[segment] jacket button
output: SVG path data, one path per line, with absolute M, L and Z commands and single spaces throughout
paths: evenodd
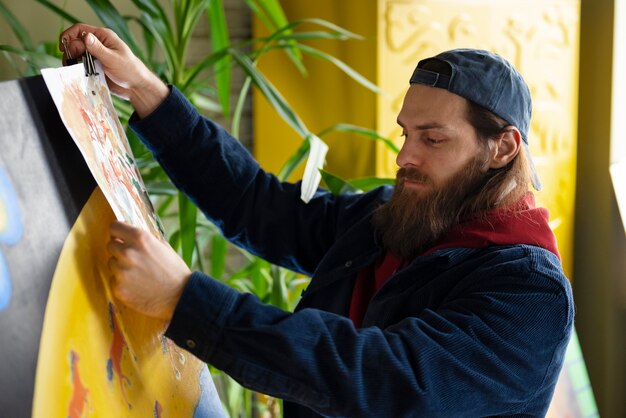
M 195 341 L 191 339 L 187 339 L 186 342 L 186 346 L 190 349 L 194 349 L 196 347 L 196 343 Z
M 349 260 L 345 262 L 345 266 L 346 268 L 350 268 L 352 266 L 352 262 L 353 261 Z

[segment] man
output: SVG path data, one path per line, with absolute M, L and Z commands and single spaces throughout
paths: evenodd
M 516 70 L 499 56 L 479 50 L 453 50 L 418 63 L 398 118 L 405 140 L 397 159 L 399 170 L 396 188 L 383 187 L 364 194 L 348 194 L 336 197 L 321 189 L 307 205 L 300 200 L 299 185 L 281 183 L 261 169 L 253 158 L 220 127 L 199 115 L 176 88 L 169 88 L 147 69 L 111 31 L 79 24 L 62 33 L 75 57 L 88 49 L 103 65 L 113 92 L 129 99 L 137 112 L 131 125 L 174 181 L 233 242 L 272 262 L 313 277 L 294 314 L 261 304 L 256 297 L 238 292 L 198 271 L 192 273 L 168 245 L 147 233 L 118 222 L 111 225 L 110 264 L 114 294 L 122 302 L 144 314 L 171 320 L 165 334 L 180 346 L 231 375 L 248 388 L 285 399 L 285 416 L 414 417 L 542 416 L 546 414 L 570 336 L 574 313 L 570 287 L 563 273 L 546 209 L 535 208 L 528 184 L 540 187 L 526 149 L 532 105 L 528 88 Z

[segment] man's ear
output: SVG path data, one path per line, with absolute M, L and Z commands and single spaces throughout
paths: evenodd
M 505 166 L 515 158 L 519 152 L 522 139 L 519 130 L 513 126 L 507 126 L 499 135 L 490 141 L 490 157 L 489 168 L 494 169 L 500 168 Z

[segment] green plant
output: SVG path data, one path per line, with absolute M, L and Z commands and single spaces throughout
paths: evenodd
M 266 26 L 269 36 L 232 43 L 228 32 L 223 0 L 171 0 L 167 9 L 158 0 L 132 0 L 137 14 L 122 16 L 109 0 L 86 0 L 103 24 L 114 30 L 149 67 L 165 81 L 174 85 L 200 110 L 208 115 L 222 115 L 231 119 L 230 133 L 238 137 L 243 107 L 252 86 L 259 89 L 274 109 L 303 139 L 302 145 L 285 163 L 277 176 L 285 181 L 306 158 L 309 150 L 309 140 L 313 134 L 271 83 L 257 68 L 257 62 L 269 51 L 278 49 L 284 51 L 292 62 L 302 73 L 306 73 L 302 58 L 306 55 L 325 60 L 335 65 L 363 86 L 378 93 L 378 88 L 340 60 L 305 43 L 309 40 L 326 39 L 349 40 L 361 37 L 327 21 L 319 19 L 287 20 L 278 0 L 244 0 L 252 12 Z M 228 244 L 216 228 L 199 215 L 194 204 L 173 186 L 163 171 L 129 129 L 127 135 L 148 190 L 155 199 L 157 213 L 165 222 L 171 245 L 177 249 L 187 264 L 244 291 L 255 293 L 262 301 L 292 310 L 307 279 L 287 270 L 270 264 Z M 58 33 L 49 41 L 34 45 L 27 30 L 0 1 L 0 13 L 18 39 L 20 46 L 0 45 L 0 49 L 8 60 L 25 75 L 37 74 L 40 68 L 60 65 L 60 53 L 57 46 Z M 257 416 L 263 408 L 275 412 L 278 408 L 271 402 L 258 402 L 259 396 L 243 389 L 217 371 L 213 370 L 222 400 L 231 416 Z M 211 53 L 197 63 L 190 63 L 187 54 L 192 35 L 202 17 L 209 20 Z M 323 171 L 323 179 L 335 194 L 350 190 L 366 190 L 391 180 L 370 178 L 347 181 Z M 384 143 L 393 150 L 393 143 L 370 130 L 346 124 L 338 124 L 316 134 L 321 138 L 333 131 L 355 133 Z M 81 20 L 49 0 L 35 0 L 59 20 L 59 29 Z M 231 76 L 234 65 L 241 68 L 246 76 L 235 104 L 230 103 Z M 115 100 L 116 108 L 124 124 L 133 111 L 126 102 Z M 305 24 L 318 30 L 300 31 Z M 227 263 L 233 257 L 240 261 Z

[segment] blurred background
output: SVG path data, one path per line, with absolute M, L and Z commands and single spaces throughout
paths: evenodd
M 620 125 L 626 115 L 626 1 L 618 0 L 333 0 L 267 2 L 248 0 L 209 1 L 223 10 L 229 43 L 221 45 L 242 45 L 244 51 L 254 50 L 255 44 L 246 41 L 263 39 L 272 33 L 271 14 L 254 11 L 269 3 L 278 3 L 286 22 L 298 22 L 297 31 L 319 34 L 284 40 L 282 45 L 255 57 L 254 66 L 280 94 L 279 100 L 295 112 L 297 119 L 286 119 L 247 69 L 227 62 L 233 69 L 226 83 L 219 83 L 220 70 L 212 66 L 208 78 L 215 88 L 193 103 L 231 129 L 268 170 L 296 180 L 302 176 L 302 164 L 292 164 L 295 155 L 302 162 L 302 143 L 313 132 L 329 144 L 325 184 L 364 189 L 395 175 L 394 146 L 400 133 L 394 122 L 416 61 L 446 49 L 466 47 L 490 49 L 508 58 L 526 78 L 535 100 L 530 139 L 531 149 L 545 188 L 536 195 L 539 203 L 549 208 L 565 269 L 573 285 L 576 308 L 576 330 L 600 417 L 626 417 L 626 128 Z M 89 24 L 102 25 L 102 18 L 87 1 L 0 0 L 5 19 L 0 19 L 0 44 L 24 50 L 26 46 L 7 16 L 16 19 L 26 31 L 33 50 L 39 45 L 39 54 L 49 50 L 70 20 L 51 10 L 51 4 Z M 184 57 L 191 67 L 219 48 L 210 18 L 199 18 Z M 28 56 L 4 47 L 0 56 L 0 80 L 10 80 L 37 73 Z M 304 278 L 287 278 L 267 267 L 269 279 L 260 292 L 271 296 L 276 280 L 285 285 L 283 307 L 292 307 Z M 121 15 L 137 15 L 137 2 L 111 1 Z M 311 18 L 334 24 L 348 31 L 342 35 L 329 25 L 320 26 L 334 36 L 319 35 L 320 23 Z M 285 53 L 291 41 L 304 45 L 303 55 Z M 245 257 L 228 251 L 227 262 L 245 264 Z M 241 285 L 240 275 L 231 282 L 248 291 L 251 285 Z M 239 267 L 225 267 L 226 274 L 236 275 Z M 129 22 L 130 29 L 139 35 L 141 27 Z M 171 2 L 160 0 L 166 13 Z M 198 263 L 200 255 L 188 258 L 190 263 Z

